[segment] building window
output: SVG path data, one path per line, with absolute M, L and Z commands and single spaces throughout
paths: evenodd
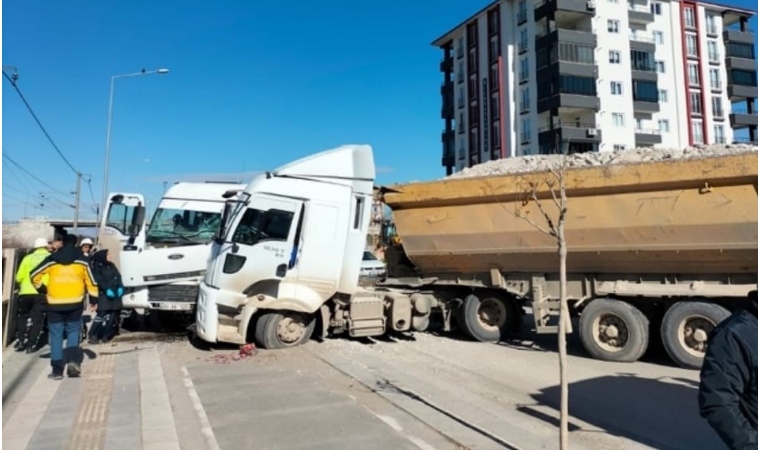
M 621 62 L 621 52 L 616 50 L 610 50 L 609 53 L 609 62 L 612 64 L 620 64 Z
M 457 122 L 458 128 L 457 126 L 458 133 L 463 134 L 464 134 L 465 130 L 465 127 L 464 114 L 462 113 L 459 114 L 459 119 Z
M 690 106 L 691 113 L 697 115 L 701 115 L 702 113 L 701 95 L 697 92 L 690 92 L 690 102 L 691 108 Z
M 702 126 L 702 121 L 692 121 L 691 125 L 692 129 L 692 134 L 693 140 L 695 144 L 700 144 L 704 143 L 704 140 Z
M 612 95 L 616 95 L 617 96 L 622 95 L 622 83 L 618 81 L 611 81 L 610 83 L 611 93 Z
M 695 13 L 695 12 L 693 8 L 685 8 L 684 11 L 684 18 L 685 26 L 691 28 L 696 28 Z
M 734 57 L 750 59 L 755 59 L 755 50 L 753 44 L 745 43 L 729 42 L 726 44 L 727 56 Z
M 659 119 L 658 122 L 659 130 L 661 134 L 669 133 L 670 129 L 669 125 L 669 121 L 666 119 Z
M 757 86 L 757 72 L 755 71 L 736 69 L 731 69 L 729 72 L 729 78 L 730 82 L 737 85 L 748 86 Z
M 465 92 L 463 87 L 458 88 L 458 98 L 457 100 L 458 108 L 464 108 L 465 104 Z
M 457 78 L 457 82 L 461 83 L 462 82 L 464 81 L 465 77 L 465 66 L 463 62 L 460 62 L 458 65 Z
M 624 114 L 622 113 L 612 113 L 612 117 L 613 125 L 617 127 L 624 127 L 625 125 Z
M 559 90 L 561 93 L 582 95 L 593 96 L 597 96 L 596 83 L 596 79 L 591 77 L 587 77 L 567 75 L 560 75 L 559 84 Z
M 655 61 L 655 67 L 657 72 L 660 73 L 665 73 L 665 65 L 664 61 L 660 61 L 662 60 L 658 61 Z
M 659 99 L 659 90 L 658 92 L 657 82 L 640 80 L 633 80 L 632 86 L 633 90 L 633 97 L 634 101 L 648 102 L 651 103 L 657 103 Z
M 581 44 L 559 42 L 550 49 L 550 59 L 552 63 L 560 61 L 570 62 L 584 64 L 594 64 L 595 62 L 594 58 L 595 48 L 592 46 Z
M 722 97 L 718 96 L 713 96 L 712 99 L 712 109 L 713 117 L 718 117 L 722 118 L 723 116 Z
M 631 56 L 631 69 L 639 71 L 654 72 L 656 71 L 656 66 L 653 53 L 645 52 L 646 51 L 631 50 L 630 54 Z
M 662 7 L 661 3 L 657 2 L 652 2 L 650 5 L 650 10 L 652 14 L 657 15 L 661 15 L 662 13 Z
M 521 0 L 518 4 L 518 10 L 517 19 L 518 25 L 527 21 L 527 1 L 525 0 Z
M 499 75 L 499 68 L 498 64 L 494 63 L 490 69 L 490 87 L 492 91 L 499 90 L 499 84 L 500 80 Z
M 519 48 L 519 52 L 524 52 L 528 50 L 528 33 L 527 29 L 521 29 L 520 32 Z
M 620 23 L 618 20 L 608 20 L 607 23 L 607 29 L 609 33 L 615 33 L 615 34 L 619 33 Z
M 724 126 L 722 125 L 714 125 L 714 139 L 716 144 L 725 144 L 725 139 Z
M 501 148 L 501 138 L 500 133 L 501 129 L 500 126 L 500 122 L 501 121 L 497 120 L 491 123 L 491 149 L 497 149 Z
M 720 90 L 721 88 L 721 81 L 720 70 L 716 68 L 711 68 L 709 72 L 710 76 L 710 85 L 711 89 L 716 90 Z
M 622 151 L 626 150 L 626 145 L 622 144 L 614 144 L 613 146 L 613 150 L 616 151 Z
M 500 54 L 500 48 L 498 36 L 494 36 L 489 42 L 489 62 L 493 62 L 497 60 Z
M 530 90 L 527 88 L 521 91 L 521 95 L 520 110 L 521 112 L 528 111 L 530 108 Z
M 697 39 L 696 35 L 690 34 L 686 36 L 687 57 L 698 57 Z
M 664 44 L 664 33 L 661 31 L 653 31 L 653 36 L 655 43 L 660 45 Z
M 461 58 L 464 57 L 464 53 L 465 47 L 464 37 L 459 37 L 457 40 L 457 46 L 456 50 L 457 58 Z
M 637 131 L 641 131 L 644 129 L 643 124 L 643 119 L 639 118 L 635 118 L 635 130 Z
M 712 14 L 708 14 L 706 17 L 706 29 L 707 33 L 713 35 L 717 35 L 718 33 L 718 29 L 716 21 L 716 16 Z
M 521 126 L 522 124 L 521 131 L 521 144 L 525 144 L 530 142 L 531 134 L 531 123 L 530 119 L 522 119 Z
M 708 52 L 708 58 L 710 62 L 719 62 L 719 57 L 718 46 L 717 41 L 713 40 L 708 40 L 707 44 Z
M 699 69 L 697 64 L 690 63 L 688 66 L 688 72 L 689 84 L 695 86 L 699 86 L 700 84 Z
M 529 76 L 529 60 L 526 58 L 522 58 L 520 61 L 519 80 L 521 83 L 527 81 Z
M 668 101 L 668 91 L 665 89 L 660 89 L 658 92 L 658 101 L 661 103 L 667 103 Z

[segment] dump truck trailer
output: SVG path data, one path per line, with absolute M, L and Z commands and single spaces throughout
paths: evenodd
M 757 286 L 758 234 L 758 154 L 754 152 L 727 156 L 564 169 L 567 204 L 565 231 L 567 246 L 568 304 L 572 314 L 580 317 L 578 333 L 585 348 L 595 358 L 614 361 L 636 361 L 658 334 L 671 358 L 682 367 L 700 367 L 709 332 Z M 401 245 L 386 251 L 391 288 L 404 283 L 459 307 L 452 314 L 471 337 L 481 341 L 498 340 L 516 321 L 510 318 L 524 301 L 531 305 L 537 333 L 556 333 L 559 307 L 558 241 L 547 232 L 542 210 L 556 219 L 558 211 L 550 187 L 560 196 L 555 174 L 544 172 L 442 180 L 398 186 L 384 194 L 385 203 L 392 209 Z
M 387 251 L 388 279 L 371 288 L 357 287 L 358 271 L 368 226 L 375 166 L 370 146 L 345 146 L 314 155 L 252 179 L 245 189 L 228 200 L 206 274 L 200 288 L 194 329 L 200 338 L 210 342 L 242 343 L 255 341 L 264 348 L 283 348 L 304 343 L 315 331 L 321 335 L 378 336 L 390 332 L 427 331 L 432 314 L 441 314 L 444 329 L 459 328 L 476 340 L 494 343 L 518 332 L 523 306 L 532 307 L 538 333 L 556 333 L 559 304 L 559 264 L 556 240 L 539 230 L 542 208 L 551 215 L 554 202 L 546 181 L 552 174 L 542 172 L 443 180 L 384 188 L 383 201 L 392 209 L 398 238 Z M 580 335 L 585 346 L 595 358 L 616 361 L 635 361 L 647 350 L 651 330 L 659 330 L 669 354 L 683 367 L 699 367 L 709 333 L 757 284 L 757 152 L 733 156 L 566 169 L 564 173 L 568 210 L 566 219 L 568 299 L 572 313 L 580 316 Z M 530 190 L 541 203 L 525 201 Z

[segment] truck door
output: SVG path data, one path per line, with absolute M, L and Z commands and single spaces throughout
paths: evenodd
M 144 199 L 141 194 L 123 193 L 113 193 L 108 196 L 109 201 L 101 218 L 97 245 L 98 249 L 108 249 L 115 265 L 121 270 L 120 257 L 122 251 L 132 240 L 134 245 L 140 245 L 144 240 L 145 221 L 144 216 Z
M 297 230 L 303 203 L 301 200 L 264 195 L 254 195 L 238 216 L 237 223 L 233 224 L 224 244 L 220 246 L 214 246 L 216 254 L 212 254 L 213 268 L 206 277 L 209 285 L 232 291 L 243 292 L 250 286 L 261 281 L 283 279 L 294 266 L 297 249 L 295 245 Z

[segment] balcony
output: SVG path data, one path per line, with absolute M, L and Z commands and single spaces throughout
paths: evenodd
M 641 101 L 634 99 L 633 104 L 633 109 L 635 114 L 651 115 L 660 111 L 660 107 L 658 102 Z
M 441 72 L 448 73 L 449 73 L 453 72 L 454 60 L 451 56 L 446 56 L 440 63 L 439 67 Z
M 651 146 L 663 143 L 662 142 L 662 138 L 660 130 L 656 129 L 639 129 L 641 128 L 635 130 L 635 143 L 637 147 Z
M 534 6 L 534 21 L 538 21 L 550 15 L 550 13 L 563 12 L 562 16 L 566 18 L 572 18 L 593 17 L 595 10 L 595 0 L 542 0 Z
M 654 15 L 649 7 L 642 4 L 638 4 L 628 3 L 628 14 L 629 22 L 635 23 L 648 24 L 654 22 Z
M 447 153 L 442 156 L 441 165 L 445 167 L 453 167 L 455 164 L 455 155 L 451 153 Z
M 453 130 L 446 130 L 442 133 L 441 137 L 441 141 L 445 144 L 447 142 L 453 142 L 455 139 L 455 131 Z
M 758 89 L 757 85 L 753 86 L 734 84 L 729 83 L 727 91 L 729 98 L 732 102 L 743 100 L 749 98 L 758 98 Z
M 578 25 L 572 28 L 567 28 L 554 26 L 550 26 L 548 30 L 542 30 L 536 34 L 535 45 L 537 50 L 546 48 L 557 43 L 571 43 L 585 45 L 597 46 L 597 37 L 590 26 Z
M 732 128 L 737 129 L 752 127 L 758 127 L 758 116 L 757 111 L 750 111 L 746 103 L 738 105 L 734 105 L 729 115 L 730 124 Z
M 741 57 L 731 56 L 727 56 L 725 60 L 727 70 L 734 69 L 744 70 L 749 71 L 753 71 L 757 70 L 757 61 L 754 59 L 749 59 Z
M 650 53 L 654 53 L 656 50 L 656 44 L 654 38 L 650 34 L 646 34 L 642 32 L 635 32 L 631 31 L 629 34 L 630 46 L 631 50 L 635 50 Z
M 594 95 L 585 95 L 569 93 L 563 93 L 559 92 L 544 98 L 539 98 L 537 104 L 537 112 L 540 114 L 554 109 L 565 108 L 599 111 L 600 107 L 600 101 L 598 97 Z
M 630 52 L 632 78 L 635 80 L 649 81 L 656 82 L 658 79 L 654 56 L 654 52 L 644 51 L 632 49 Z
M 539 128 L 538 133 L 538 138 L 539 146 L 544 146 L 548 144 L 554 144 L 557 140 L 562 141 L 587 142 L 592 143 L 600 143 L 602 139 L 602 132 L 595 123 L 572 122 L 566 121 L 553 126 L 549 125 Z
M 453 102 L 447 102 L 443 104 L 441 111 L 441 118 L 444 119 L 455 119 L 454 106 Z
M 732 42 L 750 44 L 754 45 L 755 41 L 755 35 L 754 30 L 747 28 L 742 29 L 738 27 L 729 27 L 724 29 L 723 34 L 723 39 L 725 43 Z

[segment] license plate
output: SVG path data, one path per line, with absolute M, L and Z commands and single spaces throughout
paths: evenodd
M 193 303 L 176 302 L 178 303 L 172 302 L 151 302 L 152 308 L 157 310 L 184 311 L 189 311 L 193 309 Z

